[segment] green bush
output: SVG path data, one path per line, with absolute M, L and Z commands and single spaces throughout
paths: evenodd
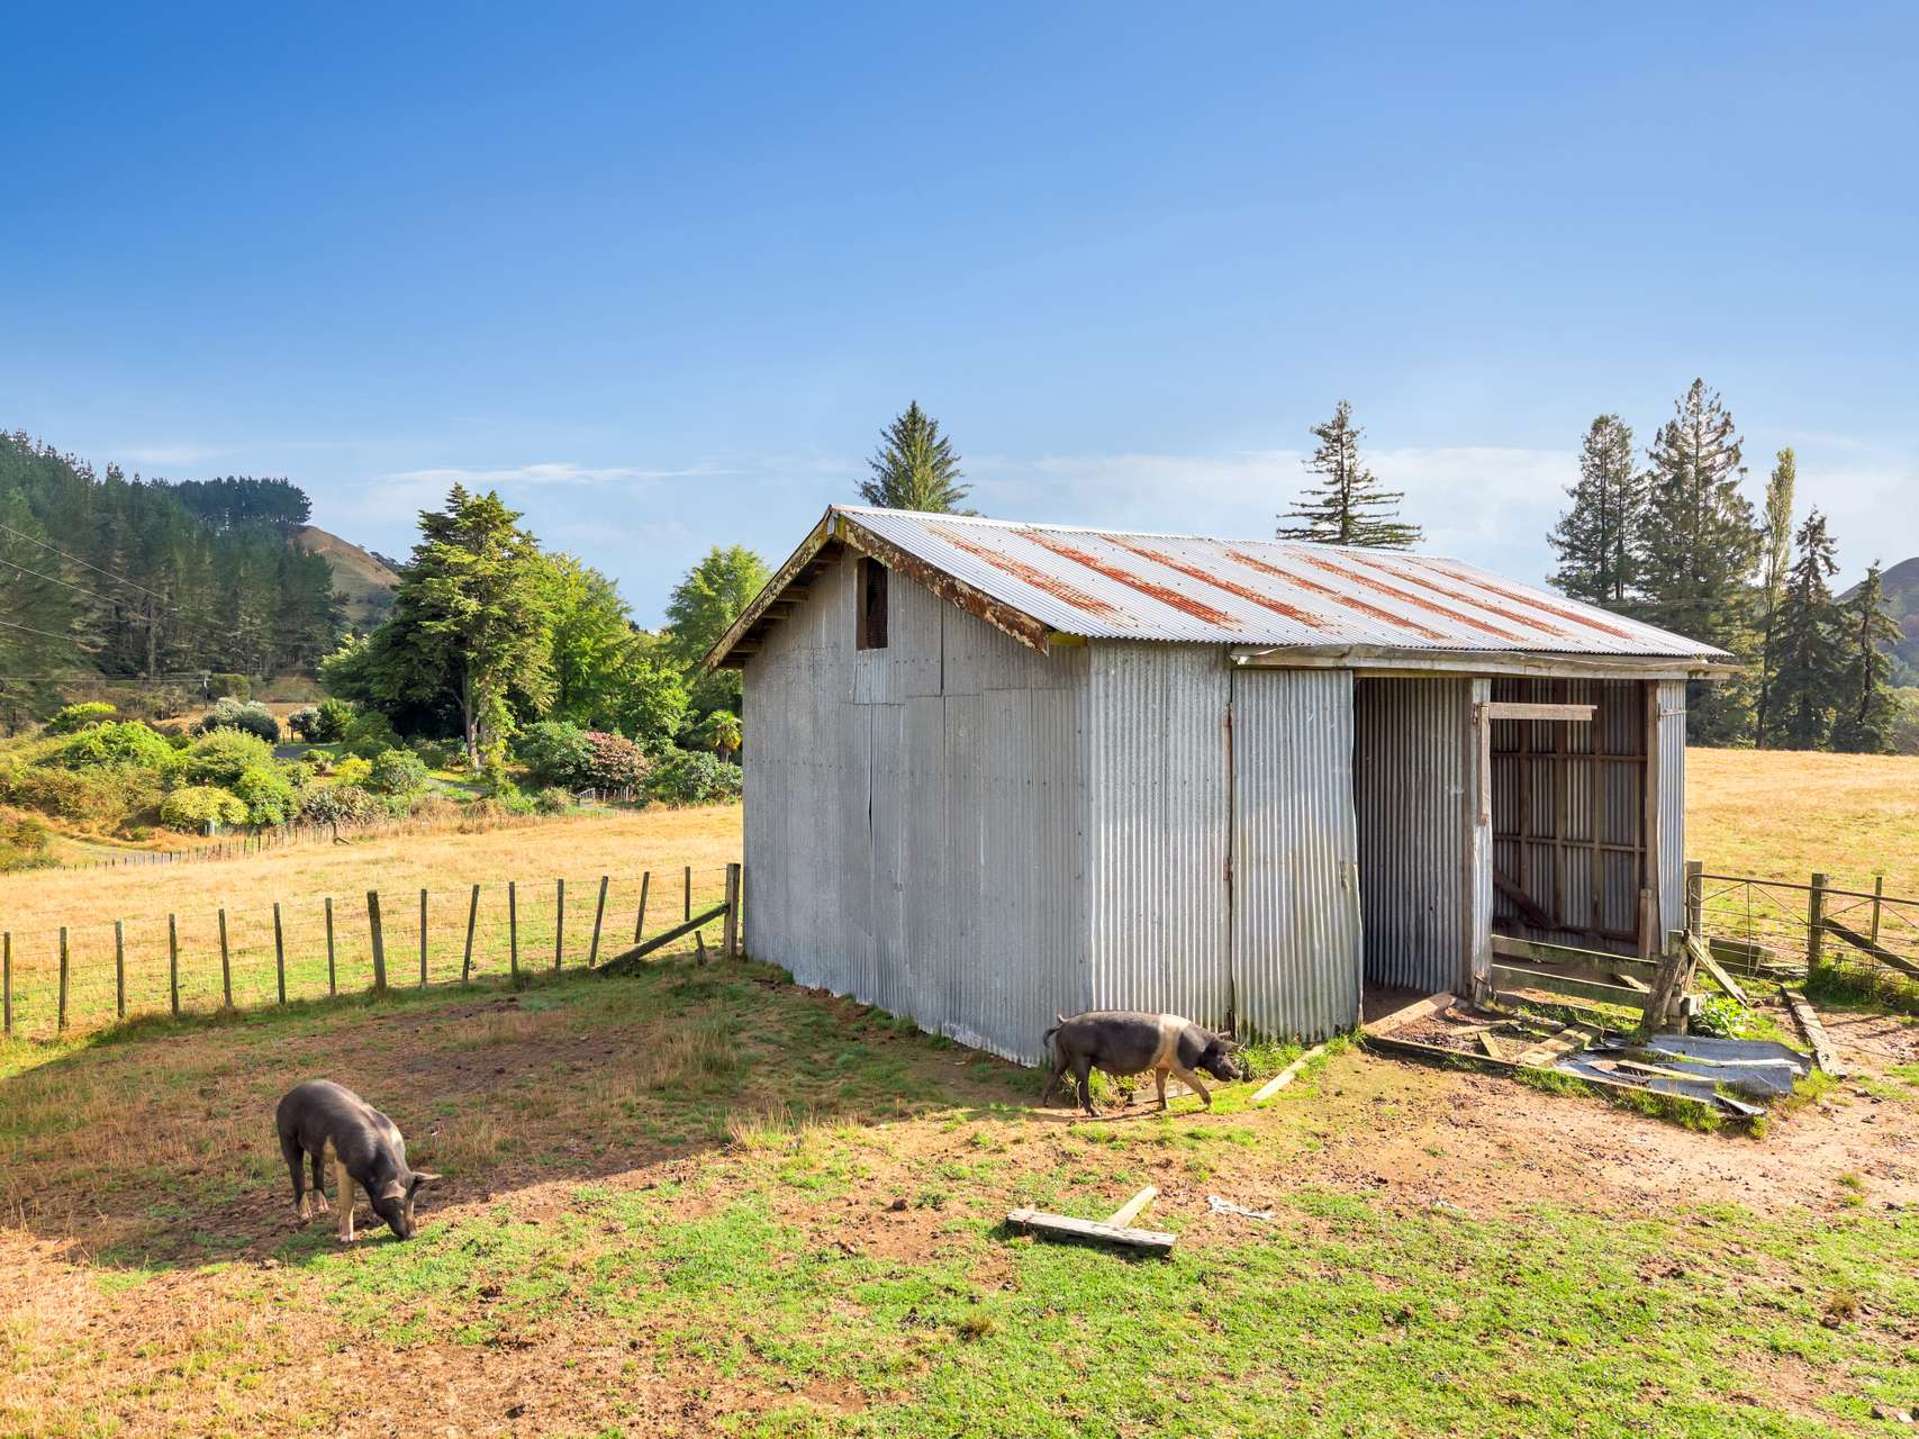
M 537 813 L 548 815 L 564 813 L 572 806 L 572 796 L 566 789 L 558 787 L 548 787 L 540 789 L 533 799 L 533 808 Z
M 388 749 L 400 747 L 402 741 L 386 717 L 376 712 L 356 713 L 340 735 L 339 743 L 348 753 L 369 759 Z
M 37 820 L 23 816 L 9 817 L 0 815 L 0 873 L 9 873 L 47 866 L 53 862 L 49 852 L 49 838 L 47 828 Z
M 248 822 L 257 825 L 279 825 L 290 821 L 299 810 L 299 792 L 289 776 L 276 766 L 256 766 L 245 770 L 231 786 L 231 791 L 246 807 Z
M 455 739 L 439 739 L 423 737 L 414 737 L 408 741 L 407 747 L 420 757 L 430 769 L 452 769 L 463 765 L 465 758 L 464 744 Z
M 149 768 L 164 774 L 177 766 L 177 753 L 169 740 L 142 722 L 97 723 L 71 735 L 52 757 L 52 761 L 67 769 L 87 769 L 110 765 Z
M 534 780 L 545 785 L 583 785 L 593 762 L 593 750 L 586 731 L 577 725 L 564 721 L 541 721 L 525 728 L 516 741 L 516 752 Z
M 378 793 L 402 796 L 415 794 L 426 787 L 429 777 L 426 763 L 409 750 L 395 748 L 383 751 L 373 758 L 366 787 Z
M 743 786 L 743 776 L 740 767 L 722 761 L 712 754 L 675 750 L 654 766 L 647 776 L 645 784 L 647 794 L 668 804 L 696 804 L 715 803 L 740 798 Z
M 205 734 L 222 729 L 236 729 L 255 735 L 268 744 L 277 744 L 281 738 L 280 724 L 263 704 L 227 698 L 222 698 L 201 721 L 197 727 L 198 733 Z
M 251 681 L 246 675 L 233 673 L 215 673 L 208 676 L 206 690 L 208 696 L 214 698 L 234 698 L 245 701 L 251 697 Z
M 201 832 L 210 824 L 215 826 L 244 823 L 248 813 L 247 805 L 235 796 L 222 789 L 203 785 L 192 785 L 175 790 L 163 799 L 160 806 L 160 821 L 171 828 L 188 832 Z
M 307 742 L 315 742 L 312 731 L 318 722 L 319 712 L 317 706 L 305 706 L 288 714 L 285 721 L 286 732 L 296 741 Z
M 386 812 L 381 800 L 358 784 L 345 783 L 314 787 L 301 796 L 299 813 L 302 820 L 314 823 L 350 823 L 363 822 L 379 817 Z
M 372 773 L 373 766 L 371 760 L 355 755 L 350 755 L 333 763 L 332 775 L 340 784 L 363 786 Z
M 335 743 L 344 739 L 349 728 L 357 717 L 357 711 L 349 701 L 335 697 L 329 697 L 316 706 L 305 708 L 289 719 L 289 725 L 296 718 L 303 718 L 304 730 L 300 737 L 312 743 Z
M 117 706 L 104 701 L 88 701 L 67 705 L 53 715 L 46 724 L 46 733 L 56 735 L 70 734 L 91 725 L 111 720 L 118 714 Z
M 26 765 L 0 770 L 0 799 L 20 807 L 101 828 L 116 829 L 134 817 L 151 811 L 160 799 L 163 781 L 155 769 L 115 765 L 78 770 L 39 765 Z
M 237 729 L 216 729 L 193 742 L 187 753 L 183 776 L 192 785 L 232 786 L 248 769 L 270 767 L 272 760 L 271 747 L 259 736 Z

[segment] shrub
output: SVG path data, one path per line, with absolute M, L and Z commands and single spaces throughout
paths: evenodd
M 247 676 L 234 673 L 213 673 L 207 677 L 206 692 L 212 698 L 233 698 L 245 701 L 251 697 L 251 682 Z
M 88 701 L 67 705 L 53 715 L 46 725 L 46 733 L 58 735 L 70 734 L 91 725 L 111 720 L 118 714 L 116 706 L 104 701 Z
M 268 744 L 277 744 L 281 737 L 280 725 L 264 704 L 228 698 L 223 698 L 216 703 L 212 711 L 202 719 L 197 728 L 199 733 L 206 734 L 221 729 L 237 729 L 255 735 Z
M 616 788 L 641 784 L 649 770 L 649 761 L 640 746 L 619 734 L 588 730 L 584 736 L 589 754 L 589 761 L 584 775 L 577 781 L 597 787 Z
M 297 712 L 301 716 L 307 716 L 305 738 L 312 743 L 334 743 L 344 739 L 348 729 L 357 717 L 357 711 L 349 701 L 331 696 L 319 704 Z
M 412 818 L 438 822 L 457 819 L 465 806 L 443 794 L 428 792 L 423 792 L 410 797 L 407 802 L 407 813 Z
M 429 778 L 427 767 L 418 755 L 404 749 L 393 748 L 382 751 L 372 760 L 367 785 L 374 792 L 407 797 L 425 788 Z
M 516 750 L 534 780 L 546 785 L 575 785 L 585 783 L 593 761 L 593 749 L 587 731 L 567 721 L 541 721 L 526 728 L 517 739 Z
M 429 769 L 450 769 L 464 764 L 465 752 L 464 746 L 459 740 L 416 737 L 408 741 L 408 747 L 423 760 Z
M 223 789 L 202 785 L 192 785 L 174 791 L 166 796 L 160 806 L 161 822 L 171 828 L 189 832 L 202 832 L 208 825 L 239 824 L 246 820 L 248 811 L 245 803 Z
M 299 794 L 291 779 L 276 766 L 255 766 L 244 771 L 230 787 L 232 792 L 246 807 L 248 822 L 257 825 L 278 825 L 288 822 L 299 809 Z
M 49 853 L 48 830 L 39 821 L 25 816 L 0 816 L 0 873 L 9 873 L 46 866 L 53 862 Z
M 331 771 L 334 778 L 341 784 L 363 786 L 372 773 L 373 767 L 371 760 L 355 755 L 349 755 L 334 762 Z
M 401 743 L 399 736 L 385 716 L 372 711 L 355 714 L 342 731 L 338 741 L 348 753 L 369 759 L 386 750 L 399 747 Z
M 306 706 L 292 712 L 286 717 L 285 726 L 287 733 L 296 740 L 304 742 L 314 742 L 313 729 L 318 719 L 319 710 L 314 706 Z
M 312 788 L 300 797 L 300 818 L 315 823 L 349 823 L 364 822 L 378 817 L 385 812 L 380 799 L 358 784 L 336 784 Z
M 270 766 L 272 761 L 271 747 L 259 736 L 237 729 L 223 728 L 207 733 L 193 743 L 188 751 L 184 769 L 184 777 L 192 785 L 232 786 L 248 769 Z
M 699 804 L 719 802 L 739 798 L 742 792 L 742 772 L 740 768 L 722 761 L 713 754 L 677 751 L 668 755 L 653 767 L 646 778 L 646 791 L 654 798 L 673 804 Z
M 572 805 L 572 796 L 566 789 L 558 787 L 544 787 L 533 798 L 533 808 L 538 813 L 548 815 L 565 813 Z
M 177 766 L 176 752 L 168 739 L 144 724 L 136 722 L 95 724 L 72 735 L 50 759 L 67 769 L 88 769 L 109 765 L 148 768 L 164 773 Z
M 102 828 L 118 828 L 134 816 L 150 811 L 158 803 L 162 789 L 161 776 L 153 769 L 112 765 L 75 771 L 51 766 L 29 765 L 0 771 L 0 798 L 20 807 Z

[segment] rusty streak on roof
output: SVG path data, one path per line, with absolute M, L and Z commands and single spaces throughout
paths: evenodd
M 1520 595 L 1500 584 L 1475 574 L 1462 573 L 1454 563 L 1442 559 L 1433 561 L 1434 566 L 1441 571 L 1484 590 L 1547 612 L 1561 618 L 1599 630 L 1623 640 L 1631 640 L 1632 636 L 1625 630 L 1604 622 L 1589 613 L 1583 614 L 1560 606 L 1542 597 Z
M 1453 600 L 1465 603 L 1518 624 L 1563 638 L 1567 631 L 1532 614 L 1523 613 L 1434 582 L 1425 576 L 1401 570 L 1378 558 L 1353 554 L 1347 557 L 1355 562 L 1382 570 L 1403 582 L 1416 585 Z
M 1471 616 L 1435 603 L 1318 555 L 1302 555 L 1304 561 L 1326 572 L 1340 576 L 1385 596 L 1396 599 L 1431 613 L 1456 621 L 1495 638 L 1517 643 L 1522 642 L 1520 636 Z
M 938 525 L 928 525 L 929 529 L 954 546 L 1023 581 L 1057 597 L 1086 612 L 1110 618 L 1118 616 L 1116 607 L 1072 586 L 1063 580 L 977 542 L 963 534 Z
M 1397 628 L 1410 631 L 1432 640 L 1442 641 L 1448 638 L 1445 633 L 1342 593 L 1318 582 L 1271 564 L 1234 547 L 1226 552 L 1229 557 L 1242 565 L 1327 597 L 1342 606 L 1370 616 Z
M 1121 584 L 1126 585 L 1164 604 L 1208 623 L 1237 629 L 1241 626 L 1233 617 L 1203 602 L 1105 561 L 1036 529 L 1019 531 L 1022 536 L 1051 551 Z
M 1310 628 L 1323 629 L 1327 624 L 1323 617 L 1179 559 L 1161 550 L 1152 548 L 1125 537 L 1116 535 L 1111 537 L 1115 544 L 1133 553 L 1282 615 Z

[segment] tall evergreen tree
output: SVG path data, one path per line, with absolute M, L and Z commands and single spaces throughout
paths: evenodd
M 1594 418 L 1581 446 L 1579 479 L 1566 491 L 1573 503 L 1547 536 L 1560 561 L 1551 583 L 1573 598 L 1615 610 L 1624 608 L 1634 580 L 1633 559 L 1645 507 L 1646 481 L 1635 462 L 1632 431 L 1618 415 L 1608 414 Z
M 1304 467 L 1321 479 L 1308 487 L 1294 507 L 1279 517 L 1301 523 L 1281 526 L 1277 531 L 1278 538 L 1355 546 L 1408 549 L 1422 538 L 1420 527 L 1398 520 L 1398 508 L 1404 493 L 1384 490 L 1359 456 L 1358 443 L 1364 431 L 1352 423 L 1350 403 L 1340 400 L 1330 421 L 1311 428 L 1320 445 Z
M 1696 379 L 1648 451 L 1651 468 L 1645 522 L 1640 529 L 1636 556 L 1641 614 L 1651 623 L 1729 650 L 1741 661 L 1750 661 L 1756 648 L 1748 591 L 1761 545 L 1750 501 L 1742 494 L 1741 440 L 1719 396 Z M 1748 685 L 1695 683 L 1688 686 L 1689 735 L 1700 743 L 1737 743 L 1751 733 L 1751 705 Z
M 715 547 L 672 590 L 665 610 L 668 623 L 667 652 L 690 673 L 767 583 L 771 574 L 762 559 L 752 550 L 738 545 L 725 548 Z M 743 706 L 739 671 L 720 668 L 692 682 L 690 706 L 696 718 L 723 707 L 738 713 Z
M 1854 753 L 1890 753 L 1901 716 L 1900 699 L 1890 683 L 1891 661 L 1886 649 L 1900 638 L 1901 631 L 1887 610 L 1881 568 L 1876 561 L 1849 599 L 1842 604 L 1838 622 L 1845 651 L 1838 695 L 1838 710 L 1831 736 L 1831 748 Z
M 859 485 L 860 495 L 867 504 L 895 509 L 957 513 L 970 488 L 957 482 L 963 477 L 950 440 L 940 434 L 938 422 L 924 412 L 915 401 L 882 432 L 882 445 L 869 462 L 870 478 Z
M 1778 737 L 1785 747 L 1804 750 L 1823 748 L 1831 728 L 1841 669 L 1838 609 L 1828 583 L 1836 568 L 1833 543 L 1825 518 L 1815 507 L 1800 526 L 1795 539 L 1797 554 L 1787 578 L 1778 621 L 1779 666 L 1772 690 Z
M 544 555 L 548 608 L 551 614 L 551 665 L 555 687 L 549 715 L 591 728 L 610 729 L 617 724 L 633 651 L 634 628 L 627 605 L 611 579 L 568 554 Z
M 1790 447 L 1779 451 L 1766 488 L 1761 568 L 1760 617 L 1761 644 L 1754 730 L 1756 744 L 1763 749 L 1772 743 L 1774 722 L 1772 695 L 1779 664 L 1778 645 L 1778 619 L 1785 592 L 1792 527 L 1791 520 L 1796 479 L 1796 456 Z

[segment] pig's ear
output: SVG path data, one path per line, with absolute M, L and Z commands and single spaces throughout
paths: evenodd
M 412 1174 L 410 1190 L 415 1191 L 435 1185 L 441 1182 L 442 1176 L 434 1172 L 415 1170 Z
M 407 1191 L 405 1187 L 398 1179 L 387 1181 L 380 1192 L 379 1197 L 384 1200 L 398 1200 L 404 1198 Z

